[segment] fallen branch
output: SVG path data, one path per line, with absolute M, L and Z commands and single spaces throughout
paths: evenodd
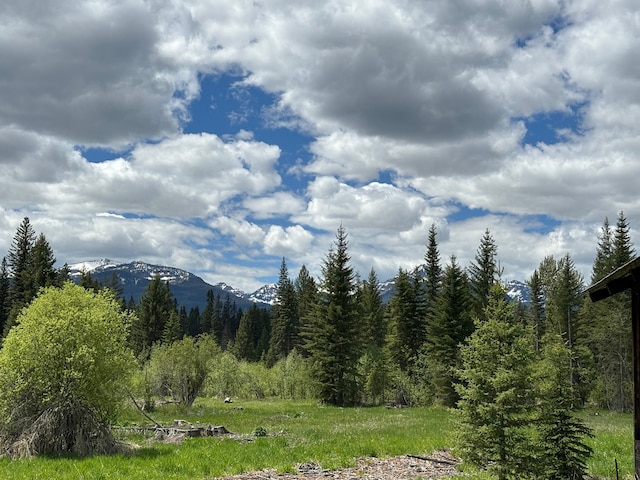
M 129 391 L 129 395 L 131 399 L 135 406 L 143 416 L 149 420 L 158 428 L 163 428 L 159 423 L 152 418 L 140 407 L 131 393 Z
M 459 462 L 454 460 L 444 459 L 432 457 L 425 456 L 411 455 L 410 454 L 406 456 L 410 458 L 420 459 L 418 460 L 428 461 L 436 463 L 445 464 L 454 466 L 458 464 Z

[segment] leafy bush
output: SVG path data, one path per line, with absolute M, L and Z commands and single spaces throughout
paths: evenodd
M 206 396 L 223 398 L 227 397 L 252 398 L 259 399 L 274 395 L 274 390 L 272 386 L 272 372 L 262 364 L 238 360 L 234 355 L 226 351 L 209 359 L 208 368 L 209 373 L 204 391 Z
M 105 453 L 117 450 L 117 444 L 111 434 L 109 427 L 116 417 L 119 406 L 126 392 L 135 361 L 132 352 L 126 348 L 127 327 L 131 319 L 122 310 L 112 294 L 106 291 L 95 293 L 68 282 L 61 288 L 47 288 L 18 316 L 17 323 L 9 332 L 0 351 L 0 447 L 12 456 L 68 452 L 80 454 Z
M 319 385 L 313 378 L 311 362 L 293 350 L 285 359 L 281 360 L 272 368 L 273 376 L 273 386 L 276 395 L 283 399 L 302 399 L 317 398 L 319 391 Z
M 214 339 L 207 335 L 204 335 L 196 338 L 188 337 L 170 344 L 157 346 L 152 349 L 150 358 L 144 368 L 144 372 L 150 380 L 152 385 L 152 391 L 159 396 L 169 396 L 183 407 L 190 407 L 202 390 L 209 371 L 209 365 L 210 359 L 220 355 L 220 349 Z

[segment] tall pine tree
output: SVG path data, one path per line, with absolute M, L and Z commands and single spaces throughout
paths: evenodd
M 8 252 L 7 258 L 10 271 L 11 283 L 9 294 L 11 305 L 11 317 L 14 318 L 22 307 L 26 306 L 32 299 L 36 293 L 35 288 L 33 272 L 34 267 L 33 260 L 33 251 L 36 235 L 28 217 L 25 217 L 19 226 L 14 237 Z
M 143 360 L 147 359 L 152 346 L 157 343 L 161 342 L 166 324 L 169 320 L 172 313 L 175 312 L 175 306 L 168 282 L 164 282 L 157 274 L 151 281 L 139 301 L 136 319 L 133 323 L 131 329 L 131 341 L 134 352 L 137 356 Z
M 596 367 L 596 379 L 592 397 L 599 406 L 619 411 L 631 411 L 633 407 L 633 373 L 631 331 L 631 311 L 630 292 L 624 292 L 594 304 L 586 298 L 581 318 L 584 324 L 587 343 L 594 355 Z M 606 217 L 599 238 L 591 278 L 593 283 L 600 280 L 617 269 L 635 258 L 635 251 L 630 238 L 630 227 L 622 210 L 618 216 L 615 229 L 611 229 Z
M 9 268 L 7 262 L 6 257 L 3 257 L 0 269 L 0 335 L 3 331 L 6 323 L 9 317 L 10 305 L 10 299 L 9 295 L 10 287 Z
M 424 270 L 425 276 L 425 300 L 428 310 L 432 309 L 441 287 L 443 273 L 440 261 L 440 256 L 436 239 L 437 233 L 436 227 L 432 224 L 429 231 L 428 238 L 427 251 L 425 255 L 425 266 Z
M 282 260 L 276 292 L 276 302 L 272 309 L 271 331 L 269 352 L 267 357 L 268 365 L 273 365 L 279 360 L 286 358 L 290 352 L 300 344 L 300 324 L 299 317 L 298 302 L 294 285 L 289 277 L 285 257 Z
M 430 376 L 436 400 L 440 404 L 451 407 L 455 406 L 458 398 L 454 388 L 455 370 L 459 365 L 459 349 L 473 330 L 473 325 L 471 305 L 467 275 L 459 265 L 453 255 L 449 264 L 445 269 L 441 289 L 436 300 L 433 319 L 429 326 L 427 334 L 427 356 Z
M 381 294 L 379 281 L 375 270 L 372 268 L 367 279 L 362 284 L 360 298 L 363 320 L 365 331 L 365 343 L 370 346 L 374 346 L 380 350 L 384 345 L 387 329 L 387 325 L 384 312 L 384 306 Z
M 49 243 L 42 232 L 37 238 L 34 244 L 32 252 L 33 260 L 33 276 L 34 288 L 38 290 L 45 287 L 58 285 L 58 272 L 55 267 L 56 259 Z
M 497 283 L 501 274 L 497 261 L 497 245 L 488 228 L 482 237 L 481 242 L 475 257 L 475 261 L 469 266 L 469 279 L 473 303 L 474 314 L 476 318 L 483 320 L 485 310 L 488 304 L 489 293 L 493 285 Z
M 300 354 L 304 357 L 308 357 L 309 353 L 306 349 L 305 332 L 308 332 L 310 327 L 312 314 L 318 301 L 318 286 L 316 282 L 309 272 L 305 265 L 301 265 L 297 278 L 294 282 L 294 286 L 298 303 L 298 317 L 300 320 L 300 325 L 301 343 L 299 347 Z
M 388 309 L 389 321 L 389 348 L 391 359 L 398 368 L 403 372 L 411 374 L 416 361 L 421 350 L 424 345 L 427 336 L 424 313 L 420 306 L 420 297 L 417 285 L 418 279 L 400 268 L 395 283 L 395 291 L 389 303 Z
M 347 235 L 344 227 L 340 226 L 336 235 L 335 247 L 330 250 L 323 263 L 322 271 L 323 277 L 318 295 L 319 299 L 311 316 L 306 346 L 316 367 L 316 377 L 320 385 L 320 399 L 329 405 L 344 406 L 356 404 L 360 398 L 360 389 L 357 365 L 362 352 L 361 330 L 362 324 L 355 298 L 357 287 L 353 270 L 349 263 Z
M 535 387 L 533 381 L 534 352 L 530 334 L 516 318 L 512 305 L 505 300 L 504 290 L 496 284 L 489 296 L 484 318 L 461 351 L 462 367 L 459 371 L 460 383 L 455 384 L 461 399 L 458 405 L 460 414 L 459 437 L 461 454 L 466 461 L 489 470 L 500 480 L 534 478 L 539 463 L 533 458 L 534 442 L 530 433 L 534 421 Z

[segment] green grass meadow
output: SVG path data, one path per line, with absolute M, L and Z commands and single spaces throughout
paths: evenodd
M 314 401 L 284 401 L 278 400 L 240 401 L 230 404 L 211 399 L 199 399 L 189 411 L 181 411 L 172 405 L 165 405 L 152 412 L 152 416 L 162 424 L 169 424 L 178 418 L 197 424 L 223 425 L 235 435 L 187 439 L 179 444 L 162 443 L 140 434 L 131 434 L 125 438 L 138 446 L 128 454 L 83 458 L 63 457 L 20 460 L 0 459 L 0 479 L 97 479 L 192 480 L 209 479 L 242 472 L 270 468 L 283 472 L 294 472 L 297 464 L 305 462 L 319 462 L 323 468 L 331 469 L 353 465 L 356 458 L 366 456 L 386 457 L 405 454 L 426 455 L 436 450 L 451 447 L 454 416 L 452 411 L 436 407 L 426 408 L 387 409 L 383 407 L 363 408 L 341 408 L 320 406 Z M 590 441 L 595 453 L 589 464 L 591 476 L 602 479 L 615 479 L 615 458 L 619 462 L 619 479 L 633 479 L 632 416 L 605 412 L 585 411 L 583 419 L 594 429 L 595 438 Z M 120 426 L 149 425 L 148 421 L 133 409 L 123 412 Z M 490 478 L 482 473 L 463 467 L 465 478 Z M 266 431 L 267 436 L 256 436 L 259 431 Z

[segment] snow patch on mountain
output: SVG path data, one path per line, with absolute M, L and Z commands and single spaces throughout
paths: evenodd
M 516 301 L 528 305 L 531 303 L 531 292 L 529 286 L 524 282 L 516 280 L 512 280 L 505 283 L 506 296 L 512 301 Z
M 104 259 L 87 260 L 89 261 L 80 262 L 72 265 L 68 265 L 71 274 L 80 274 L 83 272 L 88 273 L 100 268 L 106 268 L 118 266 L 118 264 L 113 262 L 109 259 L 103 258 Z
M 270 305 L 274 305 L 276 301 L 277 295 L 277 284 L 268 284 L 263 286 L 254 292 L 244 297 L 250 300 L 256 302 L 266 303 Z

